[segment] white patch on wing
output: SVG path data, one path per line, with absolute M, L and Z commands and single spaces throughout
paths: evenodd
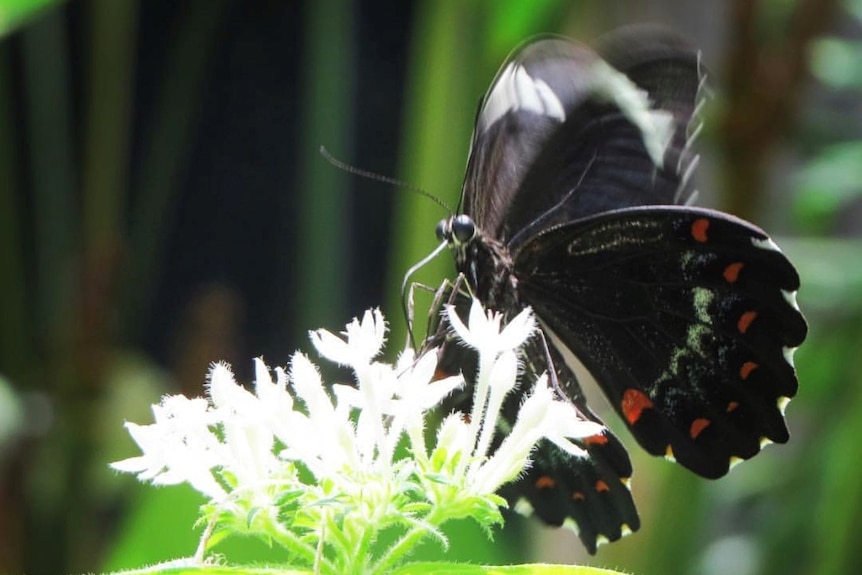
M 772 240 L 768 237 L 763 239 L 753 238 L 750 240 L 755 247 L 769 251 L 773 251 L 781 253 L 781 251 L 777 244 Z
M 800 311 L 797 300 L 796 291 L 788 291 L 782 289 L 781 291 L 784 298 L 790 306 L 794 308 L 795 310 Z
M 592 86 L 591 91 L 599 97 L 616 105 L 629 121 L 640 129 L 644 145 L 656 167 L 663 167 L 665 153 L 674 135 L 675 125 L 673 114 L 666 110 L 652 108 L 647 92 L 642 90 L 625 75 L 602 60 L 596 60 L 591 71 Z
M 565 111 L 559 99 L 547 83 L 540 79 L 533 79 L 523 66 L 515 62 L 510 62 L 500 74 L 485 101 L 480 119 L 480 130 L 485 131 L 498 120 L 507 113 L 522 110 L 533 112 L 556 120 L 560 122 L 565 121 Z
M 782 348 L 784 357 L 786 361 L 791 367 L 795 367 L 794 362 L 794 355 L 798 347 L 786 347 L 786 346 Z

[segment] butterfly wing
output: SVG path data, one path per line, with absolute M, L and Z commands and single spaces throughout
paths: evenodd
M 590 554 L 594 554 L 599 544 L 616 540 L 640 528 L 640 521 L 630 489 L 631 463 L 626 449 L 615 435 L 606 427 L 600 434 L 574 442 L 587 452 L 587 457 L 573 457 L 545 439 L 539 443 L 532 456 L 532 464 L 518 480 L 505 486 L 501 492 L 515 509 L 526 514 L 534 514 L 552 526 L 566 526 L 576 532 Z M 525 345 L 522 382 L 534 382 L 542 373 L 554 373 L 556 384 L 565 388 L 559 390 L 560 397 L 573 402 L 583 417 L 604 426 L 603 422 L 589 409 L 573 375 L 557 350 L 545 343 L 542 337 L 534 337 Z M 522 400 L 518 395 L 513 395 L 505 406 L 504 417 L 513 423 Z
M 599 543 L 616 540 L 640 527 L 640 522 L 629 486 L 632 468 L 628 454 L 619 439 L 606 426 L 600 434 L 575 442 L 588 453 L 588 457 L 575 457 L 544 440 L 534 449 L 532 465 L 518 480 L 505 486 L 501 492 L 513 508 L 525 514 L 534 514 L 550 525 L 567 526 L 576 532 L 590 553 L 595 553 Z M 573 402 L 583 417 L 604 426 L 603 422 L 586 406 L 585 398 L 559 352 L 537 335 L 527 341 L 522 352 L 522 372 L 519 379 L 525 385 L 530 385 L 553 368 L 554 382 L 561 387 L 558 394 L 560 400 Z M 431 319 L 435 322 L 425 343 L 425 351 L 434 347 L 439 350 L 438 367 L 440 377 L 462 372 L 469 381 L 478 368 L 476 351 L 453 342 L 446 317 L 436 312 Z M 523 391 L 509 396 L 502 411 L 499 431 L 495 437 L 494 450 L 514 424 L 523 399 Z M 438 295 L 437 302 L 450 301 L 463 321 L 467 322 L 471 300 L 460 292 L 453 298 L 451 290 Z M 472 404 L 472 385 L 462 392 L 456 393 L 443 408 L 469 414 Z
M 486 235 L 515 245 L 546 227 L 610 209 L 647 204 L 670 204 L 687 197 L 690 184 L 686 174 L 694 158 L 689 151 L 690 125 L 701 86 L 697 55 L 671 34 L 638 28 L 628 29 L 609 38 L 600 55 L 583 46 L 558 38 L 529 43 L 513 53 L 498 73 L 482 103 L 477 118 L 463 191 L 463 209 Z
M 514 259 L 522 300 L 532 305 L 545 330 L 573 368 L 585 367 L 598 383 L 642 446 L 653 455 L 667 455 L 703 477 L 716 478 L 726 473 L 732 462 L 753 457 L 765 441 L 786 442 L 788 435 L 782 407 L 796 392 L 798 385 L 791 354 L 806 336 L 807 326 L 794 300 L 800 279 L 791 264 L 762 230 L 737 218 L 711 210 L 676 207 L 647 207 L 617 210 L 550 229 L 531 239 Z

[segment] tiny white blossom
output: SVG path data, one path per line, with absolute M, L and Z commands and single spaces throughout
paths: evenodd
M 407 350 L 400 356 L 396 366 L 397 378 L 396 399 L 389 404 L 386 414 L 394 417 L 389 432 L 397 437 L 403 428 L 410 438 L 415 456 L 425 455 L 424 427 L 425 413 L 433 409 L 455 390 L 465 385 L 463 376 L 451 376 L 434 381 L 437 364 L 437 356 L 435 352 L 429 352 L 416 359 L 412 350 Z
M 357 318 L 347 325 L 344 333 L 346 341 L 323 329 L 316 330 L 309 332 L 313 344 L 320 354 L 331 361 L 343 365 L 353 367 L 369 363 L 381 352 L 385 339 L 386 325 L 382 314 L 379 309 L 365 311 L 361 323 Z
M 125 426 L 142 451 L 142 456 L 130 458 L 111 464 L 114 469 L 125 472 L 136 473 L 142 481 L 150 481 L 158 485 L 169 485 L 187 482 L 210 498 L 216 499 L 225 496 L 225 491 L 213 477 L 210 470 L 224 462 L 224 451 L 216 436 L 208 427 L 215 421 L 207 411 L 207 402 L 201 398 L 191 400 L 183 396 L 166 396 L 159 405 L 152 405 L 155 423 L 143 426 L 128 422 Z
M 277 435 L 286 447 L 283 457 L 304 462 L 318 479 L 339 473 L 344 467 L 358 467 L 360 463 L 355 430 L 349 418 L 349 414 L 346 406 L 336 407 L 325 391 L 323 382 L 315 365 L 304 354 L 296 353 L 291 360 L 290 375 L 293 390 L 305 405 L 308 416 L 295 412 L 291 414 L 295 424 L 292 428 L 280 429 Z
M 469 328 L 463 324 L 454 307 L 450 305 L 446 307 L 446 313 L 454 331 L 465 344 L 479 351 L 480 355 L 494 357 L 499 353 L 506 350 L 513 350 L 523 345 L 535 330 L 535 321 L 530 308 L 525 308 L 501 330 L 502 314 L 490 310 L 486 312 L 478 300 L 474 298 L 469 314 Z

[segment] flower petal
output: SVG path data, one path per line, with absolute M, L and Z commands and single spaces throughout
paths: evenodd
M 523 345 L 526 341 L 535 331 L 535 320 L 531 308 L 526 307 L 505 326 L 499 336 L 499 347 L 502 349 L 508 349 L 513 350 Z
M 343 340 L 325 329 L 309 330 L 309 336 L 313 345 L 321 356 L 340 365 L 351 365 L 353 358 L 351 354 L 349 345 Z

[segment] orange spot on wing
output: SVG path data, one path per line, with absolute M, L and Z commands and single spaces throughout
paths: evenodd
M 740 262 L 736 262 L 731 264 L 730 264 L 725 268 L 723 272 L 723 276 L 728 283 L 734 283 L 738 280 L 739 274 L 743 267 L 744 267 L 744 263 Z
M 735 410 L 739 407 L 739 402 L 735 401 L 732 401 L 728 403 L 726 410 L 729 413 Z
M 573 493 L 572 498 L 572 499 L 577 501 L 580 500 L 585 500 L 585 495 L 581 492 L 577 491 Z
M 438 366 L 435 370 L 435 372 L 432 378 L 432 381 L 438 381 L 457 374 L 454 374 L 442 369 Z
M 741 367 L 739 372 L 741 380 L 746 380 L 752 372 L 753 371 L 760 366 L 752 361 L 746 361 Z
M 699 218 L 692 223 L 691 228 L 691 236 L 697 241 L 702 243 L 708 241 L 707 232 L 710 223 L 708 219 L 704 218 Z
M 638 390 L 629 388 L 625 391 L 622 400 L 621 407 L 624 415 L 629 424 L 635 424 L 641 417 L 643 410 L 652 408 L 653 404 L 647 395 Z
M 597 492 L 606 492 L 610 491 L 608 484 L 604 481 L 600 479 L 596 483 L 595 488 Z
M 739 332 L 743 334 L 747 331 L 751 324 L 757 316 L 759 314 L 755 311 L 751 310 L 745 312 L 741 315 L 737 325 Z
M 712 422 L 708 419 L 702 418 L 698 418 L 693 421 L 690 427 L 690 435 L 692 439 L 696 439 Z
M 541 489 L 549 489 L 555 487 L 556 483 L 554 479 L 549 476 L 545 475 L 538 478 L 535 483 L 536 488 Z
M 583 442 L 586 445 L 603 445 L 607 444 L 609 440 L 607 436 L 603 434 L 597 434 L 584 438 Z

